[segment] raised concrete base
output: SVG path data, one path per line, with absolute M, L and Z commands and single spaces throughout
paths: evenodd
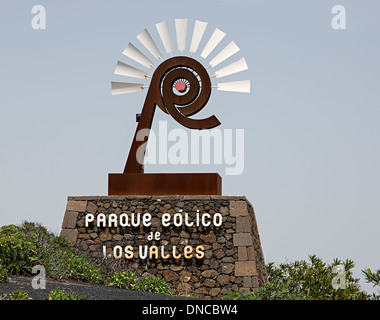
M 67 206 L 63 221 L 61 235 L 73 244 L 77 254 L 85 254 L 100 267 L 105 277 L 111 276 L 115 271 L 133 271 L 139 276 L 154 275 L 164 279 L 177 294 L 183 294 L 205 298 L 220 299 L 230 291 L 254 291 L 267 281 L 267 274 L 257 225 L 253 207 L 244 196 L 204 196 L 106 196 L 68 197 Z M 145 214 L 151 218 L 149 226 L 125 226 L 126 218 L 136 218 L 138 214 Z M 169 214 L 172 220 L 169 226 L 164 226 L 162 222 L 165 213 Z M 139 247 L 143 248 L 147 245 L 149 254 L 145 257 L 140 255 Z M 133 250 L 131 256 L 127 257 L 126 246 L 131 246 Z M 216 217 L 221 217 L 221 225 L 213 225 Z M 197 223 L 197 215 L 200 221 L 205 217 L 206 226 Z M 196 254 L 196 247 L 204 254 L 200 259 Z M 97 221 L 101 222 L 104 217 L 107 221 L 105 225 L 98 225 Z M 152 240 L 149 236 L 158 233 L 160 237 Z M 110 218 L 115 218 L 119 223 L 115 227 Z M 86 217 L 94 217 L 94 221 L 86 223 Z M 190 247 L 192 251 L 190 255 L 185 253 Z M 149 251 L 156 246 L 158 251 Z M 182 224 L 178 223 L 182 219 Z M 123 226 L 119 225 L 123 221 Z

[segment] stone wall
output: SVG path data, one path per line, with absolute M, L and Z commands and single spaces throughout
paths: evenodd
M 73 244 L 77 254 L 87 255 L 101 270 L 105 277 L 111 276 L 115 271 L 133 271 L 139 276 L 154 275 L 164 279 L 176 293 L 220 300 L 228 291 L 254 291 L 267 281 L 266 269 L 253 207 L 245 197 L 217 196 L 158 196 L 154 197 L 144 196 L 90 196 L 88 197 L 68 197 L 67 206 L 63 221 L 61 235 Z M 151 225 L 146 227 L 141 224 L 139 227 L 97 226 L 97 220 L 103 213 L 107 217 L 127 214 L 129 218 L 133 214 L 149 213 L 151 217 Z M 139 256 L 137 248 L 144 245 L 164 247 L 165 255 L 175 249 L 177 254 L 182 254 L 178 260 L 171 255 L 167 258 L 154 256 L 143 259 Z M 181 226 L 163 226 L 161 219 L 166 212 L 172 216 L 179 213 L 184 217 L 187 212 L 194 224 L 190 227 L 183 223 Z M 199 217 L 208 212 L 211 221 L 216 212 L 222 215 L 222 225 L 196 226 L 195 221 L 197 213 Z M 116 259 L 113 254 L 116 246 L 123 248 L 129 245 L 134 248 L 133 257 Z M 197 246 L 202 246 L 204 256 L 200 259 L 194 254 Z M 184 249 L 187 245 L 193 247 L 193 254 L 185 258 Z M 86 227 L 85 217 L 89 214 L 94 215 L 95 220 Z M 159 240 L 148 240 L 151 233 L 159 232 Z

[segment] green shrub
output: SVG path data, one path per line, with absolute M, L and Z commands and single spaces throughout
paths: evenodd
M 66 261 L 67 254 L 73 252 L 71 243 L 66 240 L 62 237 L 58 237 L 51 233 L 44 227 L 37 223 L 29 222 L 25 222 L 20 226 L 18 227 L 23 234 L 32 241 L 34 241 L 37 248 L 37 256 L 40 263 L 45 267 L 46 275 L 51 278 L 56 279 L 65 278 L 69 270 Z
M 378 270 L 375 272 L 371 271 L 368 267 L 367 269 L 362 270 L 362 272 L 364 275 L 367 282 L 373 284 L 373 287 L 378 286 L 380 287 L 380 270 Z M 373 292 L 370 298 L 372 300 L 380 300 L 380 295 Z M 380 293 L 379 289 L 378 292 L 379 293 Z
M 43 300 L 87 300 L 83 297 L 81 297 L 76 294 L 70 294 L 64 291 L 65 290 L 56 289 L 52 291 L 51 292 L 48 297 Z
M 286 283 L 276 281 L 272 281 L 265 284 L 259 288 L 256 292 L 247 294 L 249 298 L 255 300 L 306 300 L 306 295 L 302 292 L 293 290 L 293 288 Z
M 315 255 L 309 256 L 310 264 L 304 260 L 288 263 L 283 263 L 276 266 L 272 263 L 267 264 L 267 270 L 269 282 L 273 282 L 286 284 L 290 289 L 290 293 L 294 293 L 298 292 L 306 296 L 307 299 L 320 300 L 362 300 L 370 298 L 367 294 L 359 289 L 358 283 L 359 279 L 353 277 L 352 270 L 354 266 L 354 262 L 348 259 L 344 262 L 334 258 L 333 264 L 328 265 Z M 333 266 L 342 265 L 345 271 L 345 289 L 334 289 L 332 286 L 332 280 L 337 275 L 332 272 Z
M 139 280 L 137 284 L 136 289 L 137 290 L 148 292 L 165 294 L 169 295 L 173 295 L 173 291 L 171 290 L 169 286 L 164 280 L 154 276 L 149 276 Z
M 0 264 L 7 270 L 9 274 L 20 275 L 31 275 L 32 266 L 39 265 L 44 266 L 47 277 L 55 279 L 68 278 L 99 284 L 103 283 L 103 279 L 98 268 L 86 257 L 79 257 L 74 254 L 71 244 L 62 237 L 58 237 L 51 233 L 44 227 L 37 223 L 29 222 L 24 222 L 19 226 L 11 225 L 0 228 Z M 0 268 L 0 281 L 3 277 L 4 271 Z
M 372 296 L 360 290 L 358 283 L 359 279 L 353 277 L 352 270 L 354 266 L 354 262 L 348 259 L 345 261 L 334 259 L 332 264 L 327 264 L 315 255 L 309 255 L 309 262 L 304 260 L 287 263 L 283 263 L 276 266 L 273 262 L 266 265 L 269 282 L 260 287 L 256 292 L 249 293 L 245 292 L 229 292 L 222 300 L 302 300 L 306 299 L 311 300 L 357 300 L 380 299 L 380 296 L 373 294 Z M 333 272 L 333 267 L 341 264 L 344 268 L 345 282 L 344 288 L 334 289 L 332 285 L 333 279 L 337 274 Z M 372 282 L 375 285 L 380 285 L 380 270 L 374 273 L 367 269 L 362 271 L 368 282 Z
M 19 228 L 14 225 L 2 226 L 0 232 L 0 263 L 8 270 L 9 274 L 27 275 L 31 273 L 31 270 L 34 265 L 41 264 L 37 252 L 39 247 L 36 244 L 36 238 L 26 236 Z
M 380 270 L 378 270 L 375 272 L 371 271 L 368 267 L 367 269 L 362 270 L 362 272 L 365 276 L 367 282 L 373 284 L 373 287 L 378 286 L 380 287 Z
M 110 286 L 120 288 L 132 290 L 135 290 L 137 286 L 137 276 L 132 272 L 115 272 L 114 275 L 106 280 L 106 286 Z
M 9 282 L 8 276 L 8 272 L 7 268 L 0 264 L 0 283 L 5 283 Z
M 104 280 L 99 270 L 93 263 L 93 262 L 84 256 L 77 256 L 73 253 L 69 252 L 66 256 L 66 261 L 68 269 L 67 277 L 72 279 L 85 281 L 90 282 L 96 284 L 103 284 Z
M 132 290 L 136 290 L 154 293 L 158 293 L 170 295 L 174 294 L 167 283 L 164 280 L 154 276 L 149 276 L 138 280 L 137 276 L 132 272 L 124 272 L 115 272 L 114 275 L 106 280 L 106 286 L 110 286 L 115 287 Z
M 28 296 L 27 292 L 20 290 L 16 290 L 11 293 L 11 299 L 14 300 L 29 300 L 29 296 Z
M 276 281 L 271 281 L 273 282 L 268 282 L 262 286 L 255 292 L 228 292 L 227 295 L 222 298 L 222 300 L 305 300 L 306 296 L 302 293 L 298 291 L 295 291 L 289 286 L 285 283 L 281 283 Z
M 0 228 L 0 260 L 7 269 L 9 274 L 22 275 L 30 275 L 33 266 L 38 265 L 43 265 L 48 276 L 52 278 L 62 278 L 68 270 L 63 256 L 69 251 L 71 251 L 71 245 L 64 238 L 55 236 L 47 231 L 47 229 L 38 224 L 29 222 L 25 222 L 20 226 L 11 225 Z
M 244 293 L 241 292 L 229 291 L 226 295 L 222 297 L 222 300 L 246 300 L 243 298 L 244 294 Z

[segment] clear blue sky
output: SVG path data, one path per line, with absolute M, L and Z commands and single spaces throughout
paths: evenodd
M 223 195 L 245 195 L 254 205 L 266 262 L 273 261 L 277 263 L 302 259 L 314 253 L 330 263 L 334 257 L 356 261 L 355 275 L 362 278 L 360 270 L 367 267 L 380 269 L 379 240 L 380 182 L 380 125 L 379 85 L 380 81 L 380 4 L 377 0 L 349 1 L 306 0 L 184 1 L 42 1 L 3 1 L 0 11 L 0 106 L 1 110 L 0 143 L 0 225 L 19 223 L 23 220 L 40 222 L 59 234 L 68 195 L 107 195 L 107 173 L 122 171 L 135 128 L 135 116 L 141 109 L 146 93 L 112 96 L 110 90 L 110 80 L 121 80 L 113 74 L 117 59 L 128 62 L 121 53 L 130 40 L 137 44 L 136 35 L 147 27 L 156 38 L 155 23 L 168 19 L 172 25 L 175 18 L 189 18 L 190 27 L 196 19 L 208 22 L 207 36 L 216 27 L 226 32 L 225 45 L 232 40 L 236 42 L 250 69 L 236 76 L 236 80 L 251 79 L 252 91 L 249 95 L 214 91 L 203 115 L 215 114 L 222 123 L 221 128 L 243 128 L 245 132 L 245 168 L 243 176 L 225 176 L 222 166 L 188 166 L 182 170 L 218 172 L 223 176 Z M 33 30 L 31 8 L 36 4 L 45 5 L 47 16 L 46 30 Z M 331 26 L 332 8 L 336 3 L 346 7 L 346 30 L 334 30 Z M 175 127 L 179 126 L 158 109 L 153 128 L 161 120 L 166 120 Z M 163 172 L 178 169 L 169 166 L 147 168 Z

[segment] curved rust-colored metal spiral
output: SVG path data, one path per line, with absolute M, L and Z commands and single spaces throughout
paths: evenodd
M 143 141 L 136 141 L 137 133 L 143 129 L 150 129 L 152 124 L 155 108 L 157 106 L 164 112 L 171 115 L 177 122 L 190 129 L 210 129 L 219 126 L 220 122 L 214 115 L 204 119 L 192 119 L 187 117 L 195 114 L 204 108 L 210 98 L 211 92 L 211 80 L 206 70 L 200 63 L 193 59 L 188 57 L 181 56 L 171 58 L 165 61 L 158 66 L 153 75 L 149 88 L 130 151 L 124 171 L 124 173 L 142 173 L 143 169 L 142 165 L 145 152 L 146 142 L 148 137 Z M 175 85 L 179 80 L 185 83 L 186 88 L 182 92 L 175 90 Z

